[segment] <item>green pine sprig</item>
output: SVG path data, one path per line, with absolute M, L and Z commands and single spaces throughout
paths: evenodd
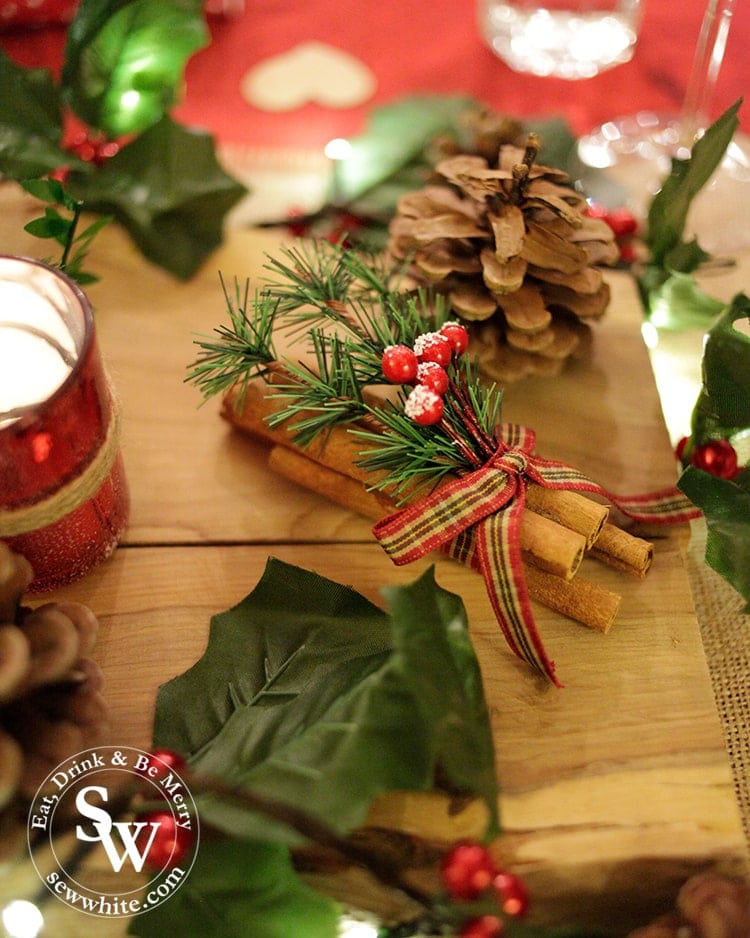
M 374 474 L 373 486 L 401 499 L 439 483 L 447 474 L 464 473 L 485 464 L 497 447 L 496 428 L 500 421 L 502 392 L 481 382 L 477 366 L 465 357 L 447 367 L 451 387 L 444 399 L 444 415 L 437 425 L 417 425 L 402 411 L 408 385 L 396 390 L 395 396 L 373 392 L 386 383 L 382 373 L 382 355 L 393 344 L 413 346 L 418 336 L 439 329 L 448 319 L 444 299 L 428 290 L 409 291 L 404 288 L 400 270 L 390 270 L 382 260 L 324 241 L 312 241 L 283 250 L 264 267 L 271 275 L 251 298 L 248 284 L 241 295 L 237 284 L 233 298 L 224 290 L 230 322 L 197 341 L 200 351 L 186 378 L 199 387 L 205 398 L 234 389 L 233 402 L 241 410 L 244 391 L 252 378 L 273 379 L 267 392 L 280 405 L 268 419 L 270 427 L 286 426 L 295 444 L 304 448 L 344 424 L 363 444 L 360 465 Z M 290 333 L 292 344 L 305 342 L 308 359 L 278 358 L 273 342 L 273 330 Z

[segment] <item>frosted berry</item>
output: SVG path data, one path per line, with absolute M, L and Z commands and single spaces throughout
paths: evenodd
M 454 846 L 443 857 L 440 870 L 443 883 L 449 895 L 455 900 L 473 901 L 492 885 L 498 871 L 487 848 L 478 843 L 464 842 Z
M 433 391 L 422 385 L 417 385 L 410 393 L 405 401 L 404 410 L 406 415 L 419 425 L 427 426 L 439 422 L 443 415 L 444 407 L 442 398 Z
M 514 874 L 503 871 L 494 878 L 493 883 L 502 909 L 505 914 L 512 917 L 523 917 L 529 909 L 529 894 L 524 882 Z
M 737 455 L 732 445 L 726 439 L 719 439 L 709 441 L 695 448 L 691 458 L 692 465 L 706 472 L 723 479 L 733 479 L 739 472 Z
M 144 863 L 152 869 L 161 870 L 167 868 L 172 868 L 181 862 L 195 842 L 192 827 L 180 826 L 187 822 L 177 820 L 170 811 L 154 811 L 137 817 L 135 822 L 147 825 L 139 832 L 137 843 L 140 851 L 145 853 Z
M 484 915 L 479 917 L 469 920 L 462 925 L 458 932 L 459 938 L 501 938 L 505 931 L 505 927 L 503 921 L 495 915 Z
M 469 337 L 468 332 L 464 326 L 456 322 L 447 322 L 439 330 L 440 334 L 446 337 L 451 344 L 453 352 L 457 356 L 463 354 L 468 347 L 469 341 Z
M 382 357 L 381 366 L 384 377 L 390 382 L 398 384 L 406 384 L 411 383 L 417 378 L 417 356 L 413 350 L 403 345 L 395 345 L 385 348 Z
M 414 344 L 414 351 L 419 362 L 431 361 L 445 367 L 451 362 L 453 348 L 449 339 L 437 332 L 428 332 L 417 337 Z
M 428 388 L 439 396 L 443 396 L 446 392 L 449 385 L 449 381 L 447 373 L 442 366 L 434 362 L 423 362 L 418 364 L 417 373 L 417 380 L 418 384 Z
M 636 233 L 638 226 L 637 221 L 633 213 L 626 209 L 622 208 L 612 210 L 604 215 L 604 219 L 618 239 L 630 236 Z

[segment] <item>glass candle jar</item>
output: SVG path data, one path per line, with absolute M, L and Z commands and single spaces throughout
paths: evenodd
M 0 255 L 0 538 L 29 561 L 34 571 L 33 592 L 49 590 L 75 580 L 111 554 L 126 525 L 129 506 L 128 490 L 119 445 L 119 409 L 99 355 L 91 307 L 81 289 L 61 272 L 35 260 Z

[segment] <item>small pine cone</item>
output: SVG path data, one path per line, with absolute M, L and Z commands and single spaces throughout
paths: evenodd
M 500 146 L 494 161 L 474 153 L 454 155 L 437 163 L 438 180 L 401 198 L 389 228 L 388 252 L 396 261 L 411 260 L 411 275 L 417 284 L 430 284 L 445 297 L 452 312 L 469 324 L 473 349 L 485 374 L 505 384 L 531 374 L 556 374 L 589 333 L 588 322 L 604 315 L 611 295 L 598 265 L 615 263 L 620 257 L 613 230 L 601 219 L 586 215 L 587 201 L 571 187 L 566 172 L 535 163 L 540 142 L 532 133 L 524 150 L 508 143 Z
M 93 647 L 98 629 L 97 619 L 88 608 L 78 603 L 47 603 L 33 610 L 18 606 L 20 597 L 32 578 L 27 563 L 0 542 L 0 602 L 5 618 L 0 624 L 0 830 L 23 822 L 22 802 L 30 799 L 50 772 L 66 759 L 85 749 L 102 744 L 108 732 L 108 709 L 102 693 L 103 679 L 99 667 L 88 657 Z M 4 836 L 3 845 L 14 840 Z
M 747 938 L 750 934 L 750 884 L 742 880 L 725 878 L 712 873 L 705 873 L 693 877 L 684 885 L 679 894 L 677 904 L 679 910 L 687 921 L 692 925 L 695 938 Z

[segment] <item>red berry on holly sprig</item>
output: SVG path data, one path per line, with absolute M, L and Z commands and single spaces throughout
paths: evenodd
M 479 843 L 467 841 L 456 844 L 443 856 L 440 867 L 441 877 L 446 890 L 452 899 L 463 901 L 474 901 L 492 885 L 499 871 L 488 849 Z
M 136 822 L 144 825 L 135 840 L 144 860 L 144 864 L 155 870 L 171 869 L 182 861 L 195 842 L 193 828 L 184 820 L 179 821 L 170 811 L 160 810 L 137 816 Z
M 440 365 L 435 362 L 426 361 L 418 364 L 416 380 L 418 384 L 428 388 L 441 397 L 445 394 L 449 386 L 449 379 L 446 370 Z
M 461 938 L 501 938 L 505 931 L 505 927 L 503 922 L 499 917 L 492 915 L 484 915 L 466 921 L 460 928 L 457 934 Z
M 453 356 L 453 346 L 447 337 L 437 332 L 427 332 L 417 337 L 414 344 L 414 349 L 418 362 L 434 362 L 446 368 Z
M 443 416 L 444 408 L 442 397 L 423 385 L 416 385 L 409 394 L 404 405 L 404 413 L 419 425 L 428 426 L 438 423 Z
M 167 774 L 170 770 L 179 773 L 187 766 L 185 760 L 181 755 L 175 751 L 167 748 L 154 748 L 148 755 L 147 763 L 141 771 L 149 777 L 159 777 Z
M 384 376 L 390 383 L 405 384 L 413 383 L 417 376 L 418 361 L 414 350 L 404 345 L 394 345 L 386 348 L 383 353 L 381 361 L 381 368 Z
M 523 881 L 515 874 L 502 870 L 493 880 L 493 885 L 502 909 L 505 914 L 511 917 L 523 917 L 528 911 L 530 900 L 528 891 Z
M 678 441 L 674 448 L 674 452 L 675 456 L 678 461 L 682 462 L 684 454 L 690 439 L 688 436 L 682 436 Z
M 447 338 L 451 345 L 454 355 L 458 356 L 462 354 L 467 350 L 469 342 L 469 337 L 467 329 L 461 324 L 457 322 L 449 322 L 440 327 L 439 333 Z
M 730 442 L 725 439 L 715 439 L 699 445 L 693 451 L 690 461 L 693 466 L 719 478 L 730 480 L 736 476 L 740 471 L 736 452 Z

